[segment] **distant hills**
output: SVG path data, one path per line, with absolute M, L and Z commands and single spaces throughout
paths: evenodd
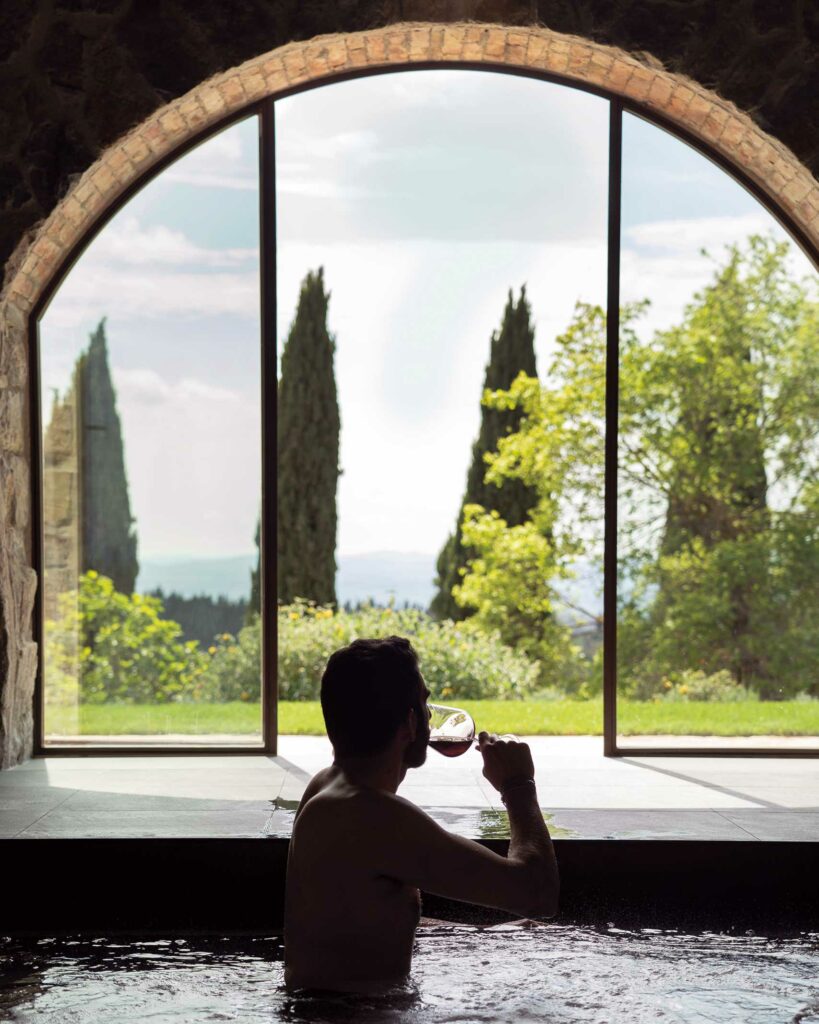
M 407 603 L 427 608 L 434 594 L 435 555 L 397 552 L 376 552 L 371 553 L 339 557 L 338 562 L 337 587 L 339 601 L 343 603 L 370 599 L 379 604 L 387 604 L 393 597 L 397 606 Z
M 406 603 L 426 608 L 433 597 L 436 555 L 432 554 L 381 551 L 340 557 L 337 580 L 338 597 L 341 604 L 370 600 L 385 605 L 392 597 L 398 607 Z M 234 601 L 248 598 L 250 588 L 250 572 L 255 563 L 255 553 L 216 559 L 156 560 L 141 560 L 137 588 L 142 593 L 160 588 L 166 593 L 176 592 L 186 598 L 205 593 L 215 597 L 222 595 Z M 576 580 L 561 581 L 558 590 L 570 602 L 592 615 L 602 615 L 602 575 L 589 563 L 578 563 Z M 561 609 L 558 614 L 562 620 L 575 623 L 582 617 L 572 609 Z
M 384 605 L 393 597 L 397 606 L 407 603 L 426 607 L 432 598 L 436 556 L 401 552 L 376 552 L 340 557 L 337 578 L 338 599 L 342 604 L 370 599 Z M 137 585 L 138 591 L 147 592 L 160 588 L 166 593 L 175 592 L 188 597 L 204 593 L 216 597 L 223 595 L 234 601 L 247 598 L 250 590 L 250 573 L 256 559 L 255 553 L 227 558 L 171 561 L 146 559 L 141 561 Z
M 173 592 L 185 597 L 191 597 L 204 594 L 214 597 L 224 596 L 233 601 L 248 598 L 250 591 L 250 572 L 256 561 L 254 553 L 235 557 L 207 559 L 192 559 L 176 561 L 164 560 L 140 560 L 140 567 L 137 579 L 137 590 L 144 593 L 160 588 L 167 594 Z

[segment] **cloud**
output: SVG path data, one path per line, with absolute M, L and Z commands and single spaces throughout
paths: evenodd
M 112 367 L 122 425 L 132 511 L 136 518 L 141 557 L 181 553 L 217 557 L 251 549 L 260 497 L 261 477 L 261 417 L 259 397 L 224 388 L 199 378 L 185 377 L 175 381 L 148 369 L 127 369 Z
M 299 120 L 293 119 L 288 124 L 287 152 L 305 162 L 303 166 L 307 165 L 308 160 L 336 161 L 343 158 L 355 158 L 358 162 L 376 159 L 381 151 L 381 145 L 378 131 L 374 129 L 362 129 L 346 130 L 337 128 L 331 132 L 316 134 L 314 124 L 309 122 L 305 124 Z M 277 158 L 277 171 L 281 168 L 281 163 Z
M 362 199 L 375 194 L 366 188 L 338 182 L 330 178 L 306 177 L 298 176 L 293 165 L 288 165 L 279 168 L 276 185 L 277 195 L 289 195 L 323 199 Z
M 228 314 L 247 319 L 257 320 L 259 313 L 259 275 L 257 270 L 241 273 L 223 273 L 168 272 L 152 268 L 141 271 L 115 267 L 83 268 L 83 272 L 65 283 L 46 314 L 48 328 L 65 330 L 85 325 L 94 310 L 97 316 L 114 311 L 122 319 L 137 317 L 164 319 L 171 317 L 198 320 L 217 315 Z
M 115 311 L 122 319 L 131 316 L 162 318 L 173 316 L 198 319 L 220 314 L 257 318 L 259 303 L 258 249 L 207 248 L 195 244 L 180 231 L 161 225 L 144 225 L 134 216 L 124 216 L 113 220 L 92 243 L 61 285 L 44 318 L 49 328 L 66 329 L 86 324 L 91 310 L 97 316 Z
M 129 267 L 146 265 L 185 266 L 200 268 L 214 268 L 235 267 L 258 261 L 258 249 L 213 248 L 209 249 L 195 244 L 181 231 L 159 224 L 143 226 L 137 216 L 127 215 L 114 219 L 100 234 L 83 256 L 83 265 L 90 270 L 115 264 Z
M 167 172 L 168 176 L 166 180 L 174 183 L 206 188 L 224 188 L 242 191 L 258 191 L 258 176 L 243 176 L 203 171 L 189 171 L 181 169 L 172 169 Z
M 258 190 L 257 141 L 256 116 L 253 117 L 208 139 L 173 164 L 161 177 L 164 182 L 207 188 L 224 188 L 233 190 L 252 191 Z
M 714 256 L 721 256 L 725 246 L 744 240 L 751 234 L 776 231 L 777 226 L 770 215 L 760 208 L 759 212 L 753 212 L 740 216 L 695 218 L 659 220 L 630 227 L 624 231 L 626 243 L 642 249 L 650 249 L 660 254 L 673 256 L 697 254 L 703 247 Z
M 280 239 L 288 241 L 344 241 L 415 239 L 495 241 L 500 240 L 539 241 L 595 237 L 606 216 L 608 106 L 598 97 L 528 79 L 466 71 L 417 71 L 348 82 L 295 95 L 276 103 L 279 191 L 285 199 L 278 209 Z
M 242 399 L 238 392 L 225 388 L 215 386 L 199 379 L 186 377 L 173 384 L 153 369 L 130 369 L 118 368 L 113 373 L 114 382 L 119 400 L 137 405 L 159 405 L 165 403 L 180 405 L 203 402 L 213 404 L 239 404 Z

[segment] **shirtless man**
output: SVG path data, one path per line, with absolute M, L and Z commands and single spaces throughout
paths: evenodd
M 297 809 L 289 850 L 285 910 L 285 982 L 288 988 L 375 992 L 405 981 L 410 971 L 413 940 L 420 913 L 420 889 L 449 898 L 505 910 L 522 916 L 553 917 L 558 910 L 559 878 L 553 846 L 537 802 L 531 753 L 526 743 L 500 740 L 482 731 L 477 749 L 483 758 L 483 775 L 500 792 L 509 814 L 511 842 L 505 858 L 468 839 L 447 833 L 417 806 L 395 794 L 408 769 L 424 764 L 429 736 L 428 691 L 410 641 L 396 636 L 380 640 L 359 639 L 330 656 L 321 684 L 321 702 L 328 734 L 334 748 L 334 763 L 312 778 Z

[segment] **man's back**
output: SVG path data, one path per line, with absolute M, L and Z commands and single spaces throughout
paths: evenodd
M 336 766 L 320 772 L 310 783 L 296 817 L 289 850 L 285 923 L 286 960 L 285 979 L 289 988 L 318 988 L 342 991 L 369 990 L 400 983 L 409 973 L 413 938 L 420 914 L 420 899 L 418 889 L 380 872 L 377 860 L 380 843 L 373 841 L 380 829 L 390 827 L 389 801 L 401 799 L 387 793 L 352 784 Z

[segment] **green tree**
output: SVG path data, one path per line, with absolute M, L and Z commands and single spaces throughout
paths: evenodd
M 622 586 L 618 631 L 618 659 L 622 689 L 659 687 L 662 679 L 685 671 L 726 672 L 764 697 L 785 696 L 802 688 L 816 693 L 815 667 L 819 638 L 813 610 L 819 596 L 819 453 L 816 442 L 819 419 L 819 307 L 811 284 L 791 281 L 786 263 L 787 245 L 753 236 L 744 247 L 731 247 L 709 285 L 694 296 L 678 326 L 645 339 L 636 330 L 644 302 L 621 310 L 618 460 L 618 549 Z M 537 488 L 538 498 L 527 535 L 518 530 L 517 575 L 522 563 L 551 579 L 571 572 L 572 560 L 582 556 L 601 562 L 606 328 L 603 310 L 580 304 L 570 329 L 559 339 L 546 387 L 521 377 L 509 391 L 487 395 L 489 404 L 518 407 L 523 415 L 519 431 L 499 441 L 498 454 L 490 458 L 488 478 L 519 479 Z M 530 607 L 531 588 L 509 586 L 513 569 L 498 570 L 498 555 L 511 545 L 514 531 L 481 545 L 481 527 L 489 538 L 485 511 L 473 510 L 466 532 L 480 551 L 456 596 L 481 609 L 508 602 L 518 617 Z M 552 541 L 553 566 L 544 558 L 545 540 Z
M 520 422 L 520 412 L 515 408 L 497 408 L 482 404 L 479 434 L 473 445 L 465 492 L 453 532 L 448 537 L 438 557 L 436 565 L 436 591 L 430 606 L 431 613 L 437 618 L 464 619 L 469 613 L 469 608 L 457 602 L 453 595 L 453 588 L 460 583 L 467 566 L 476 551 L 464 540 L 463 529 L 466 506 L 476 505 L 495 510 L 510 527 L 523 523 L 536 499 L 536 492 L 518 479 L 486 480 L 487 456 L 495 451 L 500 439 L 517 430 Z M 534 329 L 531 323 L 531 311 L 523 285 L 518 302 L 509 291 L 500 330 L 492 333 L 489 361 L 485 370 L 484 391 L 508 388 L 520 372 L 536 377 L 536 361 L 534 349 Z
M 216 636 L 226 634 L 236 635 L 247 620 L 247 603 L 243 600 L 233 601 L 223 595 L 215 596 L 205 593 L 187 596 L 175 592 L 165 593 L 159 588 L 151 592 L 149 596 L 156 597 L 162 602 L 165 616 L 178 624 L 181 628 L 185 639 L 196 641 L 205 648 L 212 645 Z
M 573 575 L 572 565 L 580 556 L 602 562 L 602 490 L 605 423 L 605 316 L 601 308 L 578 303 L 573 323 L 557 340 L 545 385 L 521 372 L 508 390 L 485 391 L 484 405 L 502 411 L 515 409 L 520 417 L 518 430 L 499 439 L 497 452 L 487 455 L 487 482 L 519 481 L 537 496 L 525 522 L 511 526 L 498 513 L 476 504 L 465 507 L 463 533 L 475 553 L 461 584 L 453 589 L 456 601 L 474 610 L 476 625 L 499 631 L 501 639 L 539 661 L 541 685 L 558 685 L 570 692 L 599 685 L 571 639 L 570 628 L 557 622 L 554 613 L 557 600 L 555 581 Z M 579 609 L 582 621 L 593 618 L 592 613 Z
M 302 283 L 296 315 L 283 348 L 278 394 L 277 469 L 278 527 L 277 545 L 278 599 L 286 603 L 299 597 L 325 604 L 335 604 L 337 503 L 340 422 L 334 371 L 335 342 L 326 326 L 329 295 L 324 289 L 323 268 L 308 274 Z
M 819 469 L 815 440 L 818 424 L 816 376 L 819 371 L 819 341 L 817 305 L 811 284 L 792 281 L 786 262 L 788 245 L 754 235 L 744 247 L 732 246 L 709 285 L 695 295 L 678 327 L 662 332 L 630 357 L 636 369 L 623 423 L 625 441 L 639 458 L 643 478 L 634 482 L 628 526 L 639 591 L 624 610 L 624 651 L 656 682 L 676 666 L 730 672 L 736 682 L 768 698 L 784 696 L 807 683 L 815 630 L 797 626 L 799 606 L 817 598 L 792 558 L 794 539 L 800 548 L 816 529 L 810 487 Z M 656 509 L 651 525 L 639 509 Z

